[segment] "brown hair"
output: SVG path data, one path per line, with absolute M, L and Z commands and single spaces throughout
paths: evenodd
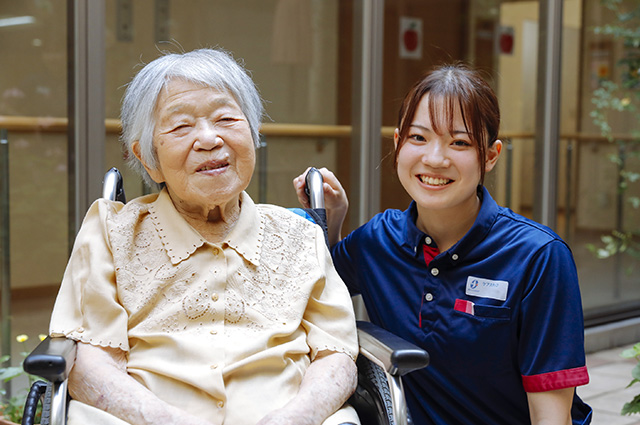
M 438 67 L 429 73 L 415 84 L 406 95 L 399 112 L 398 124 L 399 134 L 399 139 L 394 155 L 394 164 L 397 170 L 398 153 L 406 141 L 410 128 L 418 106 L 423 97 L 428 94 L 428 110 L 433 129 L 438 134 L 442 134 L 443 129 L 438 127 L 444 123 L 448 123 L 448 131 L 452 134 L 455 114 L 459 109 L 464 124 L 473 142 L 477 144 L 478 156 L 481 167 L 481 177 L 480 184 L 484 183 L 485 169 L 483 165 L 486 160 L 487 150 L 498 138 L 500 119 L 499 105 L 495 93 L 478 72 L 463 64 L 454 64 Z

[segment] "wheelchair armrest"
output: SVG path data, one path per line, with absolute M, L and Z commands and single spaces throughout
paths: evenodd
M 412 371 L 424 368 L 429 364 L 429 356 L 426 351 L 403 339 L 390 332 L 375 325 L 369 322 L 361 321 L 357 321 L 358 333 L 361 354 L 383 367 L 390 374 L 396 376 L 402 376 Z
M 73 366 L 76 355 L 76 341 L 62 337 L 47 337 L 26 357 L 23 363 L 23 368 L 27 373 L 39 376 L 51 382 L 60 382 L 66 380 Z

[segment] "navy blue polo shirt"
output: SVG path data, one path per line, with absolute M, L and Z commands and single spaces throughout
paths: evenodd
M 417 213 L 415 202 L 405 211 L 387 210 L 353 232 L 331 249 L 335 266 L 353 294 L 361 293 L 371 321 L 427 350 L 431 359 L 429 367 L 407 375 L 403 381 L 409 409 L 415 424 L 472 424 L 509 425 L 530 424 L 526 392 L 545 391 L 583 385 L 589 380 L 585 362 L 582 306 L 576 269 L 569 247 L 550 229 L 497 205 L 483 187 L 479 193 L 482 203 L 478 217 L 466 235 L 447 251 L 440 253 L 432 240 L 415 226 Z M 592 410 L 575 394 L 572 412 L 573 424 L 589 424 Z

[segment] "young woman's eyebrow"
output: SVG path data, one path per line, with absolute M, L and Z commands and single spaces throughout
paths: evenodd
M 410 125 L 410 127 L 414 127 L 424 130 L 422 131 L 434 132 L 434 130 L 428 127 L 418 124 L 414 123 Z M 457 135 L 468 135 L 472 134 L 469 131 L 465 130 L 453 130 L 451 133 L 452 136 Z
M 412 123 L 410 126 L 411 127 L 415 127 L 420 129 L 424 131 L 433 132 L 433 129 L 430 128 L 419 124 Z

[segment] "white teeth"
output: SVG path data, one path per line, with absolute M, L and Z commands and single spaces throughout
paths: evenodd
M 221 165 L 216 167 L 209 166 L 205 166 L 199 169 L 199 171 L 206 171 L 215 169 L 220 168 L 223 166 Z
M 426 184 L 431 185 L 439 186 L 448 184 L 450 180 L 442 178 L 437 178 L 420 175 L 420 178 L 422 182 Z

